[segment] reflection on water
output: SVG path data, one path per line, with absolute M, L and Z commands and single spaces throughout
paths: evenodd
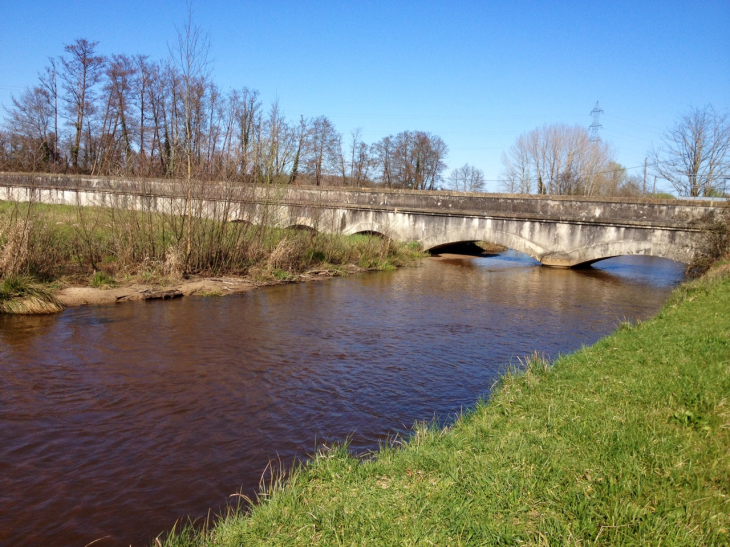
M 646 258 L 615 258 L 578 271 L 542 268 L 526 256 L 511 251 L 495 257 L 468 259 L 429 259 L 416 268 L 269 289 L 223 298 L 197 298 L 69 310 L 55 317 L 0 317 L 0 545 L 81 545 L 109 535 L 94 545 L 142 545 L 185 515 L 200 516 L 223 505 L 239 489 L 251 494 L 270 459 L 279 457 L 286 464 L 313 451 L 317 442 L 341 441 L 349 436 L 356 451 L 372 449 L 387 436 L 407 431 L 415 420 L 447 419 L 485 394 L 504 365 L 537 349 L 553 356 L 591 343 L 612 330 L 621 319 L 643 319 L 655 313 L 682 275 L 682 265 Z

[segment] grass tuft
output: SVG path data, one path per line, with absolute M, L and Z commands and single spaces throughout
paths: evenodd
M 11 314 L 49 314 L 63 311 L 63 306 L 54 296 L 51 288 L 38 284 L 28 277 L 13 275 L 5 277 L 0 284 L 0 313 Z
M 91 277 L 89 284 L 91 287 L 100 288 L 106 288 L 115 286 L 116 282 L 114 278 L 103 271 L 94 271 Z

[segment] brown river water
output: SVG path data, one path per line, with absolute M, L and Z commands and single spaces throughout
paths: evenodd
M 448 420 L 486 394 L 504 366 L 538 349 L 552 357 L 590 344 L 615 329 L 619 321 L 645 319 L 656 313 L 683 275 L 682 265 L 659 259 L 628 257 L 600 262 L 585 270 L 545 269 L 526 256 L 510 251 L 498 256 L 468 259 L 426 259 L 419 267 L 295 285 L 274 287 L 223 298 L 192 297 L 178 300 L 71 309 L 53 317 L 0 317 L 0 546 L 83 546 L 98 539 L 94 546 L 148 545 L 180 517 L 199 517 L 222 510 L 237 491 L 252 495 L 271 459 L 290 465 L 294 458 L 306 458 L 320 444 L 351 439 L 351 448 L 359 453 L 378 448 L 378 443 L 408 431 L 416 420 Z

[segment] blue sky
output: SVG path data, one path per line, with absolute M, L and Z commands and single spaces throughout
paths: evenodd
M 193 2 L 194 20 L 210 36 L 214 78 L 223 89 L 246 86 L 259 90 L 266 103 L 277 97 L 288 117 L 327 115 L 344 135 L 360 126 L 367 142 L 404 130 L 426 130 L 440 135 L 449 146 L 448 166 L 453 168 L 468 162 L 484 170 L 488 180 L 500 178 L 500 155 L 521 133 L 552 121 L 590 126 L 590 112 L 598 99 L 604 111 L 602 137 L 616 148 L 618 160 L 627 167 L 642 166 L 645 154 L 677 116 L 691 107 L 709 103 L 720 109 L 730 108 L 730 1 L 632 2 L 460 2 L 342 2 L 226 1 Z M 33 85 L 48 56 L 60 56 L 64 45 L 80 37 L 98 41 L 100 53 L 144 53 L 155 59 L 163 58 L 187 14 L 184 0 L 25 2 L 0 0 L 0 104 L 9 106 L 11 93 L 18 93 L 27 85 Z

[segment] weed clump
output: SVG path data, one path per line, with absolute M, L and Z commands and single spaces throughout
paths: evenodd
M 704 238 L 699 248 L 695 251 L 695 255 L 692 261 L 688 264 L 686 272 L 688 278 L 695 279 L 700 277 L 710 270 L 714 264 L 724 257 L 730 255 L 730 214 L 725 214 L 714 220 L 707 226 L 707 230 Z
M 0 313 L 11 314 L 48 314 L 63 311 L 63 306 L 55 297 L 50 289 L 33 281 L 31 277 L 11 275 L 4 278 L 0 284 Z
M 105 288 L 114 286 L 116 283 L 115 279 L 104 271 L 95 271 L 92 276 L 89 285 L 96 288 Z
M 97 288 L 113 287 L 121 280 L 163 285 L 177 282 L 192 275 L 251 275 L 264 281 L 292 282 L 308 270 L 337 276 L 353 264 L 362 269 L 385 270 L 404 265 L 424 256 L 418 245 L 400 243 L 372 234 L 345 235 L 325 229 L 281 228 L 262 219 L 260 224 L 227 221 L 228 213 L 224 210 L 209 218 L 198 202 L 191 217 L 184 211 L 127 210 L 122 204 L 105 207 L 89 207 L 9 202 L 0 202 L 0 280 L 12 276 L 34 280 L 33 285 L 61 280 L 65 283 L 88 285 Z M 27 300 L 24 310 L 38 308 L 40 303 Z

